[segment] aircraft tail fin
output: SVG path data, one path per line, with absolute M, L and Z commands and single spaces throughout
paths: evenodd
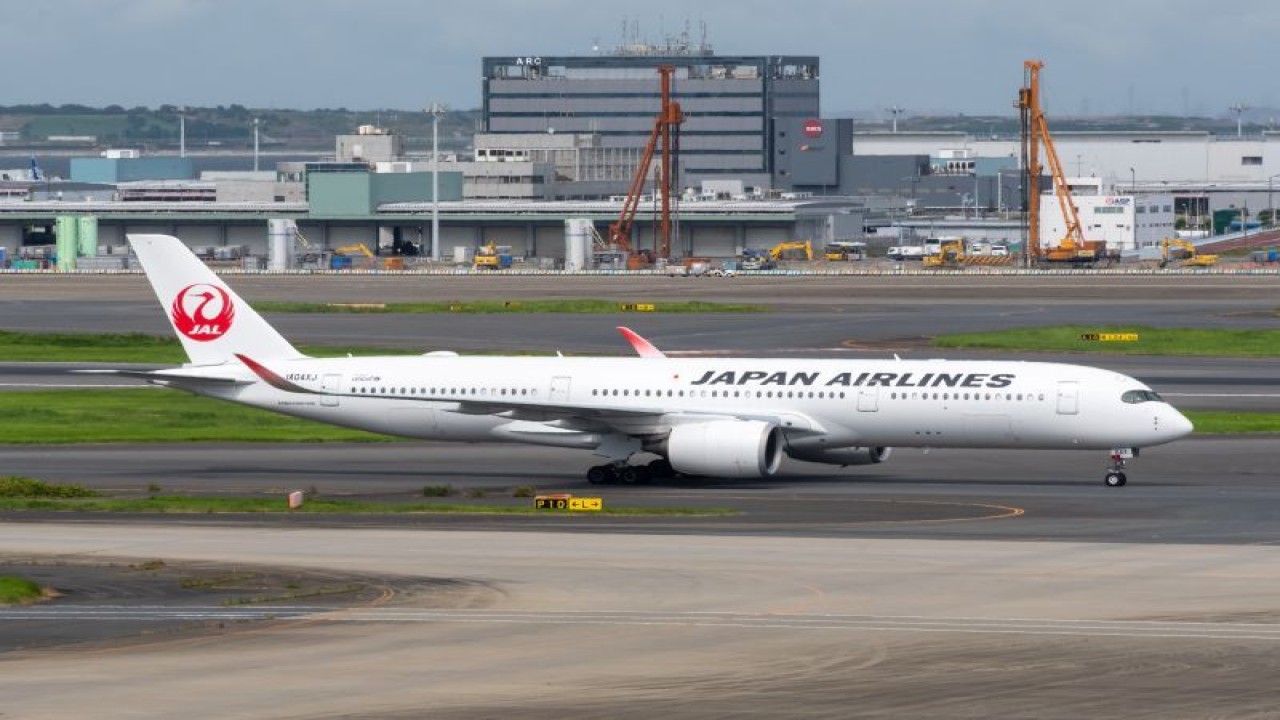
M 159 234 L 129 234 L 128 239 L 192 364 L 211 365 L 233 361 L 237 353 L 248 353 L 264 359 L 280 359 L 306 357 L 300 353 L 214 273 L 177 238 Z

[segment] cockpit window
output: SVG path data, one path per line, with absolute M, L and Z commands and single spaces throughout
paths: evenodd
M 1124 403 L 1136 404 L 1146 402 L 1164 402 L 1162 398 L 1154 391 L 1146 390 L 1133 390 L 1124 392 L 1121 399 Z

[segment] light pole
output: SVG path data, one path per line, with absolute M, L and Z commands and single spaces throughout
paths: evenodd
M 1280 173 L 1268 176 L 1268 200 L 1267 204 L 1268 212 L 1268 225 L 1274 227 L 1276 224 L 1275 210 L 1273 202 L 1273 182 L 1276 177 L 1280 177 Z
M 431 243 L 431 258 L 434 262 L 440 259 L 439 235 L 439 187 L 438 178 L 439 166 L 438 143 L 438 122 L 446 111 L 443 105 L 434 102 L 426 109 L 432 118 L 432 220 Z
M 1131 195 L 1136 195 L 1136 171 L 1134 167 L 1130 167 L 1131 177 L 1131 189 L 1130 187 Z
M 1237 138 L 1242 137 L 1242 118 L 1243 112 L 1250 110 L 1251 108 L 1241 103 L 1238 103 L 1228 108 L 1237 114 Z
M 186 108 L 184 106 L 179 108 L 180 130 L 180 158 L 185 158 L 185 116 Z
M 898 131 L 898 117 L 904 113 L 904 109 L 895 105 L 888 110 L 892 116 L 892 132 L 896 134 Z
M 255 117 L 253 120 L 253 166 L 254 173 L 259 171 L 259 127 L 260 123 L 259 119 Z

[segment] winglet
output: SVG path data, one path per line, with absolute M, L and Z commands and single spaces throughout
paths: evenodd
M 266 383 L 282 391 L 293 393 L 316 394 L 312 391 L 302 387 L 286 379 L 250 358 L 242 354 L 235 354 L 236 358 Z
M 650 342 L 635 332 L 624 326 L 618 326 L 617 328 L 630 344 L 639 356 L 643 358 L 666 358 L 665 354 Z

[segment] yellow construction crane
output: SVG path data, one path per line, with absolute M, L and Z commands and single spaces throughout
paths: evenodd
M 1019 91 L 1018 107 L 1021 117 L 1025 180 L 1024 185 L 1027 189 L 1027 248 L 1032 261 L 1070 262 L 1074 263 L 1093 262 L 1105 251 L 1105 243 L 1084 240 L 1081 223 L 1060 161 L 1052 140 L 1041 104 L 1040 73 L 1045 64 L 1038 60 L 1026 60 L 1024 64 L 1024 85 Z M 1043 145 L 1056 195 L 1067 229 L 1055 248 L 1044 253 L 1040 246 L 1040 181 L 1043 170 L 1040 160 L 1040 149 Z

